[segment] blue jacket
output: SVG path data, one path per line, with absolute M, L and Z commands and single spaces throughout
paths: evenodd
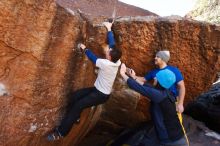
M 161 142 L 164 143 L 175 141 L 181 138 L 184 134 L 179 119 L 177 115 L 175 104 L 175 98 L 172 93 L 168 90 L 163 89 L 165 90 L 158 89 L 148 84 L 142 85 L 141 85 L 133 79 L 129 78 L 127 81 L 128 86 L 132 89 L 138 92 L 151 100 L 151 113 L 152 119 L 154 122 L 157 134 Z
M 115 41 L 114 36 L 112 31 L 108 31 L 107 36 L 109 47 L 111 48 L 115 46 Z M 86 48 L 85 53 L 90 60 L 95 64 L 96 64 L 96 60 L 98 59 L 96 55 L 89 49 L 87 49 Z

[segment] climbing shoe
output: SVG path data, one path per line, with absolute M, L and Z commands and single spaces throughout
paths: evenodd
M 47 136 L 47 140 L 50 141 L 55 141 L 61 139 L 63 137 L 59 132 L 57 128 L 54 130 L 54 131 Z

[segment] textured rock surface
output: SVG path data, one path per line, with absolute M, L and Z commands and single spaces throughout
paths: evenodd
M 0 121 L 1 125 L 0 134 L 0 145 L 6 145 L 10 146 L 19 145 L 47 145 L 41 141 L 45 133 L 53 127 L 54 123 L 58 118 L 60 114 L 61 108 L 64 102 L 69 86 L 70 75 L 74 69 L 74 61 L 77 57 L 74 58 L 72 48 L 79 37 L 80 28 L 78 16 L 73 17 L 61 8 L 56 6 L 55 1 L 17 1 L 13 0 L 9 1 L 0 1 L 1 10 L 0 15 L 1 26 L 0 27 L 1 32 L 0 36 L 1 68 L 0 66 L 1 83 L 4 84 L 10 96 L 2 96 L 0 101 L 1 109 Z
M 138 122 L 149 119 L 147 112 L 148 101 L 134 92 L 128 89 L 124 85 L 118 76 L 112 97 L 106 105 L 88 109 L 83 112 L 80 124 L 74 126 L 70 134 L 66 138 L 61 141 L 53 143 L 49 143 L 45 141 L 45 134 L 58 124 L 63 115 L 67 95 L 69 91 L 84 87 L 92 86 L 95 78 L 94 67 L 83 54 L 72 50 L 78 42 L 83 42 L 97 54 L 103 57 L 103 51 L 102 47 L 106 41 L 106 29 L 99 23 L 103 21 L 103 18 L 97 18 L 93 21 L 83 18 L 75 12 L 68 11 L 56 5 L 53 0 L 44 1 L 42 0 L 26 0 L 22 1 L 10 0 L 2 0 L 0 3 L 0 32 L 0 81 L 6 88 L 8 95 L 4 96 L 0 96 L 0 103 L 1 107 L 0 116 L 0 145 L 6 146 L 53 145 L 77 145 L 81 141 L 83 137 L 94 125 L 98 119 L 94 132 L 103 134 L 109 138 L 117 134 L 122 128 L 132 126 Z M 153 67 L 153 58 L 156 51 L 165 48 L 169 49 L 172 55 L 171 64 L 178 66 L 184 74 L 187 87 L 187 93 L 186 100 L 187 102 L 209 87 L 215 78 L 215 72 L 220 69 L 217 51 L 220 47 L 219 40 L 219 28 L 213 25 L 203 24 L 198 22 L 185 20 L 180 18 L 136 17 L 119 18 L 116 22 L 113 29 L 118 43 L 124 54 L 122 60 L 141 75 Z
M 220 37 L 219 27 L 212 25 L 204 24 L 194 21 L 185 20 L 179 17 L 158 18 L 140 17 L 141 18 L 135 17 L 137 18 L 121 18 L 117 24 L 117 28 L 115 30 L 116 35 L 120 38 L 121 47 L 124 51 L 124 61 L 137 71 L 140 75 L 144 75 L 146 71 L 152 68 L 153 59 L 156 51 L 165 48 L 171 51 L 171 61 L 168 63 L 178 67 L 182 72 L 184 76 L 187 89 L 186 99 L 191 100 L 195 97 L 210 86 L 208 83 L 210 81 L 214 81 L 216 77 L 216 73 L 219 69 L 219 53 L 220 45 L 219 41 Z M 135 23 L 127 23 L 131 21 Z M 213 76 L 209 75 L 213 73 Z M 212 63 L 213 67 L 210 66 Z
M 188 14 L 187 13 L 187 17 L 190 17 L 196 20 L 203 21 L 205 21 L 213 23 L 220 24 L 220 1 L 218 0 L 198 0 L 196 3 L 196 4 L 193 10 Z

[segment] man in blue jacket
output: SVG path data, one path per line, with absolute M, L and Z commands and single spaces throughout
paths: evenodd
M 182 113 L 184 110 L 184 106 L 183 106 L 185 95 L 185 86 L 183 76 L 178 68 L 175 67 L 167 64 L 170 58 L 170 52 L 166 50 L 162 50 L 164 51 L 159 51 L 156 53 L 155 60 L 155 64 L 157 67 L 157 68 L 147 73 L 144 77 L 136 76 L 136 72 L 135 74 L 134 70 L 130 70 L 129 76 L 130 76 L 135 79 L 135 80 L 141 84 L 144 84 L 145 82 L 153 80 L 153 84 L 155 87 L 157 83 L 156 76 L 157 72 L 167 69 L 171 71 L 175 74 L 176 78 L 175 84 L 169 89 L 174 95 L 177 98 L 178 102 L 176 106 L 176 108 L 177 112 Z
M 140 84 L 143 85 L 147 82 L 153 80 L 153 86 L 155 86 L 155 88 L 158 84 L 157 77 L 156 79 L 156 74 L 161 71 L 166 70 L 172 71 L 175 75 L 176 80 L 175 81 L 173 85 L 168 89 L 172 93 L 175 98 L 176 102 L 176 110 L 180 119 L 181 123 L 182 121 L 182 116 L 181 114 L 184 110 L 183 104 L 185 95 L 185 87 L 183 77 L 181 73 L 177 67 L 171 66 L 167 64 L 170 58 L 170 52 L 166 50 L 162 50 L 164 51 L 159 51 L 156 53 L 155 60 L 155 65 L 159 68 L 154 69 L 149 72 L 143 77 L 137 76 L 134 70 L 132 69 L 129 70 L 128 75 L 134 79 Z M 161 117 L 159 113 L 160 109 L 158 105 L 154 102 L 151 102 L 150 110 L 152 118 L 156 122 L 153 124 L 157 125 L 154 127 L 157 128 L 157 131 L 161 130 L 161 128 L 163 132 L 165 130 L 165 126 L 163 122 L 160 121 L 162 121 Z M 166 139 L 167 135 L 161 132 L 159 133 L 157 133 L 161 140 L 162 139 Z
M 122 55 L 121 51 L 115 47 L 115 42 L 113 34 L 112 30 L 111 32 L 112 23 L 108 22 L 104 22 L 104 24 L 108 31 L 107 36 L 109 47 L 105 54 L 105 59 L 97 58 L 95 54 L 93 54 L 91 50 L 87 48 L 84 44 L 80 44 L 80 48 L 84 51 L 86 55 L 99 69 L 98 73 L 97 78 L 94 84 L 94 87 L 80 89 L 71 94 L 71 99 L 68 104 L 68 108 L 69 107 L 65 116 L 58 127 L 56 127 L 54 131 L 47 136 L 48 141 L 52 141 L 57 140 L 67 135 L 71 129 L 73 124 L 80 118 L 80 113 L 81 113 L 83 109 L 101 104 L 105 103 L 108 99 L 110 95 L 114 81 L 116 77 L 118 70 L 119 67 L 121 63 L 120 58 Z
M 184 135 L 184 130 L 178 117 L 176 110 L 175 102 L 176 100 L 174 95 L 169 89 L 174 85 L 176 81 L 176 77 L 175 73 L 168 69 L 164 69 L 159 71 L 155 74 L 155 79 L 157 80 L 157 84 L 155 87 L 150 85 L 151 84 L 143 84 L 138 82 L 137 79 L 129 76 L 130 74 L 128 70 L 125 65 L 126 64 L 122 64 L 120 71 L 120 73 L 123 78 L 127 83 L 130 88 L 138 92 L 151 100 L 151 106 L 152 104 L 157 107 L 156 108 L 152 108 L 151 114 L 159 140 L 160 140 L 161 146 L 188 146 L 187 139 Z M 154 117 L 156 112 L 157 118 Z

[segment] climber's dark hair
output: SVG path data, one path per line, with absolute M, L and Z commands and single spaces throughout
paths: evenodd
M 121 58 L 122 54 L 121 50 L 117 48 L 115 47 L 117 46 L 111 46 L 110 57 L 111 55 L 111 61 L 115 63 Z

